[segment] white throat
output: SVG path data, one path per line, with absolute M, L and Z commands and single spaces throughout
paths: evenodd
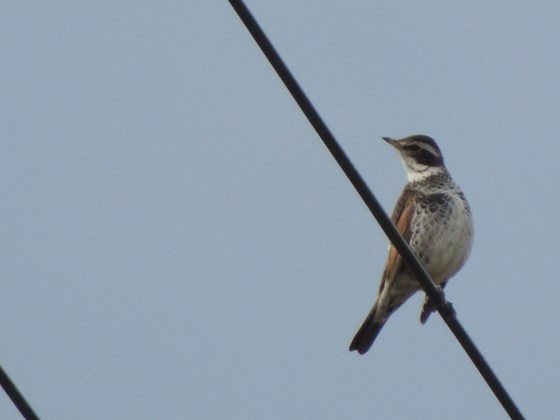
M 434 175 L 441 174 L 444 169 L 440 166 L 433 166 L 429 167 L 421 165 L 421 167 L 411 168 L 407 167 L 407 172 L 408 182 L 412 183 L 413 182 L 417 182 L 422 181 Z

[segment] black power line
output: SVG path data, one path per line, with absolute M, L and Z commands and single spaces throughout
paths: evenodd
M 39 418 L 8 376 L 0 365 L 0 384 L 6 393 L 10 398 L 16 407 L 22 415 L 26 420 L 39 420 Z
M 425 292 L 468 355 L 508 414 L 513 419 L 525 419 L 520 411 L 458 320 L 450 303 L 446 301 L 443 295 L 435 285 L 382 208 L 379 203 L 336 140 L 271 43 L 242 0 L 228 0 L 232 6 L 297 103 L 359 194 L 408 267 L 413 271 Z

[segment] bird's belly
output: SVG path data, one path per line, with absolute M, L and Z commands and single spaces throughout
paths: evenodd
M 417 220 L 411 241 L 412 248 L 434 281 L 439 284 L 447 280 L 459 270 L 467 259 L 471 249 L 473 233 L 470 213 L 464 205 L 449 207 L 448 211 L 443 214 L 439 213 L 430 213 L 423 216 L 418 214 Z M 423 225 L 426 230 L 423 234 L 415 234 Z

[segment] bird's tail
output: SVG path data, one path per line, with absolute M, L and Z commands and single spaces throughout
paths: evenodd
M 363 354 L 369 350 L 386 321 L 386 317 L 380 317 L 377 313 L 377 303 L 376 303 L 351 342 L 349 350 L 352 351 L 356 350 L 358 353 Z

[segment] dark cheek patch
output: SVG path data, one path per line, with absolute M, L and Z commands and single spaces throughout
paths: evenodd
M 422 150 L 416 155 L 418 163 L 429 166 L 437 166 L 439 163 L 437 157 L 425 150 Z

